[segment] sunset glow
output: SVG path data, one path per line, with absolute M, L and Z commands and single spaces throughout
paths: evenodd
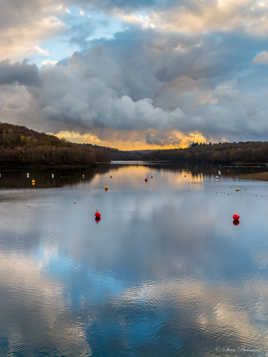
M 90 144 L 109 147 L 127 151 L 134 150 L 152 150 L 167 149 L 186 148 L 193 143 L 206 143 L 207 140 L 201 133 L 195 132 L 186 135 L 176 130 L 164 132 L 160 132 L 155 130 L 143 131 L 116 131 L 106 130 L 99 134 L 88 133 L 84 134 L 80 134 L 76 132 L 62 131 L 56 134 L 57 137 L 72 142 L 77 143 Z M 150 136 L 151 140 L 159 144 L 146 142 Z

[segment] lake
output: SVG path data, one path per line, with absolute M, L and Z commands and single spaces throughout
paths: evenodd
M 137 163 L 137 165 L 112 165 L 93 171 L 77 171 L 70 173 L 47 171 L 38 172 L 14 171 L 2 172 L 0 186 L 0 356 L 58 356 L 130 357 L 221 356 L 268 356 L 268 182 L 240 180 L 223 167 L 221 176 L 216 179 L 217 169 L 186 169 Z M 101 220 L 97 223 L 94 216 L 96 209 L 101 212 Z M 233 224 L 234 213 L 240 214 L 239 224 Z M 108 184 L 108 193 L 103 189 Z

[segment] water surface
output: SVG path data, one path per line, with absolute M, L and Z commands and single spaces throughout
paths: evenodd
M 116 165 L 93 172 L 78 171 L 70 175 L 55 172 L 53 180 L 50 172 L 31 172 L 28 178 L 25 172 L 3 172 L 0 184 L 0 356 L 107 356 L 111 357 L 132 356 L 268 356 L 268 221 L 267 217 L 268 197 L 268 183 L 234 179 L 230 174 L 216 179 L 217 172 L 199 169 L 189 170 L 176 168 L 143 166 Z M 232 217 L 235 212 L 241 215 L 240 225 L 233 225 Z M 99 223 L 95 223 L 94 212 L 99 209 L 103 217 Z M 104 185 L 109 185 L 109 191 L 105 192 Z M 37 184 L 32 186 L 33 177 Z

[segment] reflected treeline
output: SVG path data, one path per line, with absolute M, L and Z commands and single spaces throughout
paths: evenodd
M 18 170 L 14 169 L 0 169 L 0 189 L 9 188 L 45 188 L 60 187 L 77 184 L 81 182 L 89 182 L 98 174 L 106 174 L 111 171 L 115 172 L 124 169 L 136 167 L 132 164 L 115 164 L 101 165 L 95 168 L 65 169 L 22 169 Z M 220 173 L 224 177 L 241 177 L 252 174 L 260 173 L 264 172 L 268 174 L 268 169 L 261 167 L 225 167 L 217 165 L 191 165 L 187 164 L 183 165 L 175 165 L 171 163 L 162 164 L 150 163 L 144 163 L 145 167 L 154 170 L 174 172 L 188 172 L 193 179 L 201 177 L 214 177 Z M 139 167 L 144 166 L 139 164 Z
M 260 173 L 268 173 L 268 168 L 260 165 L 252 166 L 231 166 L 219 165 L 203 163 L 188 163 L 190 162 L 183 163 L 161 162 L 162 163 L 144 162 L 144 166 L 151 169 L 158 170 L 156 169 L 163 170 L 174 172 L 186 171 L 191 174 L 193 178 L 202 176 L 209 177 L 214 177 L 220 174 L 221 176 L 226 177 L 242 177 L 245 175 Z M 124 164 L 117 164 L 115 161 L 110 167 L 114 170 L 119 170 L 123 167 L 133 167 L 133 164 L 128 163 Z M 139 163 L 137 166 L 141 166 Z
M 98 166 L 100 167 L 85 169 L 54 169 L 32 170 L 28 169 L 24 170 L 20 170 L 4 169 L 0 170 L 0 189 L 25 188 L 46 188 L 61 187 L 69 185 L 73 185 L 77 184 L 81 182 L 90 182 L 94 178 L 96 174 L 104 174 L 109 171 L 109 166 Z

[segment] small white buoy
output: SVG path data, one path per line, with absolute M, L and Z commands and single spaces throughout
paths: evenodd
M 29 178 L 30 178 L 30 174 L 31 173 L 27 172 L 26 177 Z
M 54 173 L 53 174 L 52 172 L 51 177 L 53 180 L 55 176 L 54 177 Z

